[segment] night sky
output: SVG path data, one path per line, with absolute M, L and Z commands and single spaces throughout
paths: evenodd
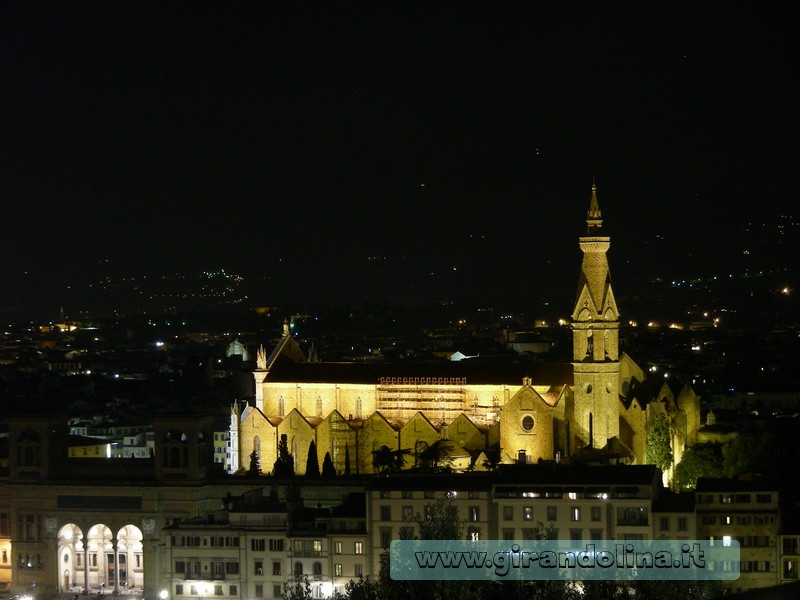
M 592 177 L 596 177 L 606 228 L 612 239 L 610 258 L 614 280 L 633 281 L 659 270 L 700 271 L 726 259 L 736 222 L 798 210 L 798 24 L 792 2 L 666 3 L 457 2 L 385 3 L 5 2 L 0 10 L 0 176 L 3 212 L 0 252 L 0 304 L 7 313 L 62 306 L 73 311 L 94 301 L 88 284 L 101 278 L 225 269 L 262 282 L 259 303 L 490 301 L 538 295 L 571 305 L 580 262 L 577 237 L 582 234 Z M 706 250 L 696 264 L 685 258 L 687 243 Z

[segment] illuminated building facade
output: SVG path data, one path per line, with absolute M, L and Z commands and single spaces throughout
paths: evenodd
M 419 466 L 421 457 L 434 453 L 448 463 L 481 469 L 474 459 L 480 455 L 495 456 L 501 463 L 569 460 L 576 456 L 602 456 L 636 464 L 645 463 L 648 419 L 663 411 L 674 421 L 676 461 L 685 447 L 693 445 L 699 423 L 699 398 L 688 388 L 678 392 L 641 385 L 646 374 L 629 356 L 619 351 L 619 316 L 606 255 L 611 238 L 603 234 L 601 213 L 594 184 L 586 220 L 586 234 L 578 239 L 583 256 L 572 319 L 573 355 L 571 363 L 527 364 L 489 364 L 474 360 L 432 364 L 416 363 L 329 363 L 308 361 L 285 324 L 281 338 L 269 355 L 262 347 L 257 353 L 254 404 L 232 414 L 230 438 L 238 458 L 229 460 L 231 472 L 247 468 L 250 456 L 257 453 L 262 471 L 269 472 L 276 459 L 279 439 L 285 434 L 296 473 L 303 473 L 311 440 L 315 442 L 320 463 L 328 452 L 338 472 L 372 473 L 374 453 L 383 446 L 404 454 L 402 468 Z M 656 397 L 660 404 L 651 411 L 649 402 Z

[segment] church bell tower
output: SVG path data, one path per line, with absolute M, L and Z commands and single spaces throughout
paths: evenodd
M 603 235 L 601 213 L 598 202 L 596 184 L 592 183 L 591 198 L 586 220 L 587 227 L 586 235 L 579 237 L 579 246 L 583 254 L 575 305 L 572 317 L 574 389 L 573 434 L 578 445 L 601 449 L 605 448 L 611 439 L 619 436 L 619 314 L 611 285 L 611 278 L 606 254 L 610 246 L 610 236 Z

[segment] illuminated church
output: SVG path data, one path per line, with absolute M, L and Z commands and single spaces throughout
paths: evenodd
M 234 409 L 231 417 L 229 466 L 231 473 L 246 471 L 256 456 L 262 472 L 270 473 L 278 455 L 278 446 L 283 434 L 294 461 L 295 474 L 303 474 L 311 442 L 315 443 L 319 465 L 328 452 L 338 473 L 365 474 L 376 470 L 373 460 L 380 449 L 394 451 L 403 469 L 433 463 L 457 470 L 482 469 L 494 462 L 570 461 L 579 458 L 609 459 L 638 465 L 646 462 L 647 431 L 655 416 L 664 413 L 670 418 L 676 465 L 683 451 L 694 443 L 700 423 L 698 397 L 689 386 L 676 390 L 661 382 L 646 381 L 644 371 L 626 354 L 619 352 L 619 316 L 606 255 L 611 237 L 604 235 L 596 188 L 593 184 L 586 220 L 586 234 L 579 237 L 582 259 L 572 320 L 573 355 L 571 363 L 503 364 L 468 361 L 433 363 L 309 362 L 285 324 L 281 339 L 269 354 L 261 347 L 256 358 L 254 405 Z

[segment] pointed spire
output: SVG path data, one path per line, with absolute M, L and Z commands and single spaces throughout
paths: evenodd
M 602 227 L 602 217 L 597 198 L 597 189 L 594 176 L 593 176 L 592 181 L 590 205 L 587 214 L 587 235 L 596 235 Z
M 258 370 L 266 370 L 266 364 L 267 360 L 266 353 L 262 343 L 257 352 L 256 364 Z

